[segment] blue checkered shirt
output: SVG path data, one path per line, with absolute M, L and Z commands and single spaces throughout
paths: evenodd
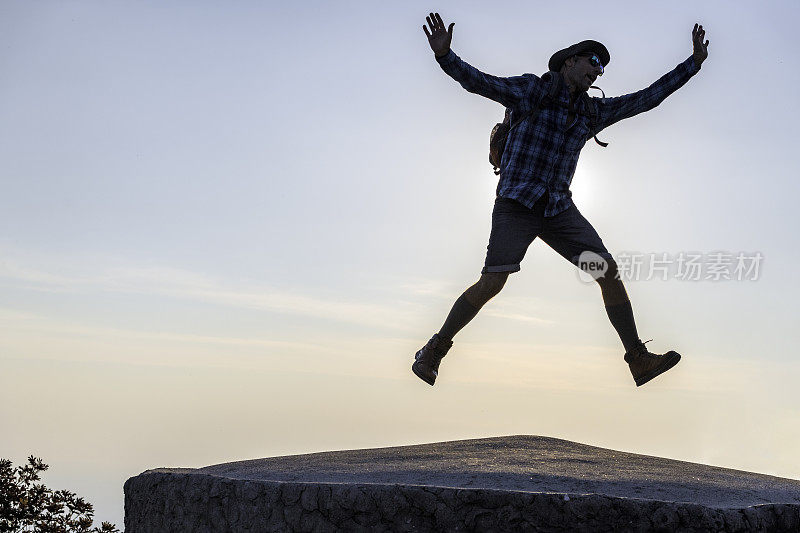
M 593 98 L 597 108 L 597 130 L 590 133 L 589 116 L 577 113 L 572 125 L 567 125 L 569 94 L 566 84 L 562 84 L 561 93 L 557 98 L 562 104 L 543 108 L 535 121 L 525 119 L 511 131 L 506 142 L 496 195 L 516 200 L 530 208 L 548 191 L 549 200 L 544 213 L 547 217 L 553 216 L 573 206 L 570 188 L 580 152 L 586 141 L 603 129 L 621 120 L 652 109 L 657 106 L 669 95 L 685 84 L 698 70 L 692 57 L 689 58 L 647 88 L 634 93 L 612 98 Z M 451 49 L 448 54 L 437 59 L 442 69 L 468 91 L 491 99 L 510 109 L 512 122 L 538 104 L 549 91 L 548 75 L 541 77 L 531 74 L 512 77 L 497 77 L 483 73 L 462 60 Z M 585 105 L 579 99 L 579 106 Z

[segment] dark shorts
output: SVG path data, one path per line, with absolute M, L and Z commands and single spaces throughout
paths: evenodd
M 543 217 L 544 210 L 547 200 L 546 196 L 531 209 L 512 199 L 497 196 L 492 215 L 492 225 L 485 264 L 482 273 L 505 272 L 516 272 L 520 270 L 520 264 L 530 244 L 538 237 L 566 259 L 577 266 L 579 256 L 584 252 L 592 252 L 606 259 L 612 259 L 597 232 L 574 205 L 553 217 Z

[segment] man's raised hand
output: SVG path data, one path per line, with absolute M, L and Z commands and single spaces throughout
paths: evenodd
M 431 31 L 423 24 L 423 29 L 428 39 L 431 48 L 437 57 L 441 57 L 445 55 L 449 52 L 453 33 L 453 27 L 455 23 L 451 23 L 446 30 L 441 17 L 438 13 L 430 13 L 426 19 Z
M 702 26 L 696 23 L 692 32 L 693 50 L 693 56 L 695 64 L 699 68 L 708 56 L 708 52 L 707 50 L 709 43 L 707 39 L 704 44 L 703 40 L 705 36 L 705 31 Z

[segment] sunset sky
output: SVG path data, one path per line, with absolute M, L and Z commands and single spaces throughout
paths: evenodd
M 51 488 L 72 490 L 96 505 L 96 519 L 123 523 L 123 481 L 152 467 L 194 467 L 266 456 L 516 434 L 543 435 L 628 451 L 800 479 L 800 379 L 797 268 L 800 264 L 799 59 L 798 2 L 572 2 L 416 2 L 6 1 L 0 5 L 0 456 L 21 463 L 32 453 L 52 466 L 44 480 Z M 653 351 L 678 350 L 684 357 L 674 370 L 637 390 L 622 357 L 624 351 L 606 315 L 598 287 L 581 280 L 575 268 L 538 240 L 499 296 L 458 336 L 433 389 L 410 373 L 413 354 L 437 331 L 456 297 L 478 278 L 486 250 L 496 179 L 487 160 L 489 131 L 504 113 L 500 105 L 465 91 L 438 68 L 421 27 L 431 9 L 455 23 L 452 50 L 473 66 L 495 75 L 543 74 L 552 52 L 586 38 L 604 42 L 612 60 L 597 84 L 611 97 L 644 88 L 690 56 L 692 25 L 701 21 L 711 42 L 703 70 L 655 110 L 613 126 L 599 135 L 610 147 L 586 143 L 573 184 L 574 200 L 612 253 L 675 258 L 682 254 L 761 254 L 757 279 L 644 279 L 627 282 L 640 334 Z

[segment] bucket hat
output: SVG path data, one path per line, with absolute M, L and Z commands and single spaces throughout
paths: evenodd
M 550 59 L 548 65 L 549 70 L 557 72 L 561 69 L 566 59 L 575 55 L 583 53 L 594 53 L 598 55 L 604 67 L 610 62 L 610 55 L 606 47 L 600 42 L 592 40 L 584 40 L 554 53 Z

